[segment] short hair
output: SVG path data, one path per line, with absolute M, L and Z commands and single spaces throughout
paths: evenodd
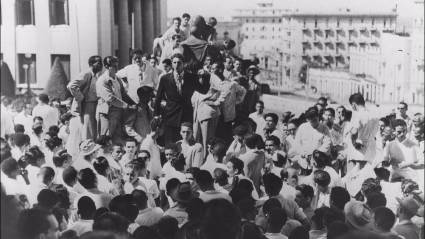
M 327 112 L 325 111 L 330 112 L 331 116 L 334 117 L 335 117 L 335 110 L 332 108 L 329 107 L 325 109 L 324 112 Z
M 182 18 L 189 18 L 190 20 L 191 16 L 187 13 L 183 13 Z
M 173 151 L 178 153 L 179 152 L 179 148 L 177 144 L 175 143 L 169 143 L 165 145 L 164 150 L 173 150 Z
M 95 141 L 95 143 L 102 146 L 106 146 L 111 139 L 111 136 L 107 135 L 100 135 Z
M 334 221 L 327 226 L 327 238 L 330 239 L 334 239 L 339 238 L 344 235 L 344 234 L 349 232 L 350 229 L 348 225 L 345 223 L 341 221 Z
M 119 62 L 118 58 L 114 56 L 108 56 L 106 57 L 105 57 L 103 61 L 103 65 L 107 68 L 111 67 L 114 64 L 118 64 Z
M 381 192 L 375 192 L 368 194 L 366 197 L 367 200 L 366 203 L 369 207 L 369 208 L 373 210 L 374 209 L 383 206 L 381 207 L 385 207 L 387 203 L 387 200 L 385 196 L 386 195 Z
M 321 98 L 318 98 L 317 102 L 322 101 L 326 102 L 325 103 L 325 107 L 327 104 L 327 98 L 323 97 L 319 97 Z
M 143 149 L 139 151 L 139 154 L 143 153 L 147 154 L 150 159 L 151 157 L 151 155 L 149 151 L 144 149 Z
M 136 205 L 139 209 L 140 210 L 141 210 L 147 207 L 147 204 L 148 198 L 146 194 L 143 190 L 135 189 L 131 194 Z
M 220 168 L 216 168 L 213 173 L 214 173 L 214 177 L 215 181 L 216 182 L 221 186 L 225 186 L 228 182 L 228 177 L 229 177 L 227 173 L 224 169 Z
M 395 119 L 392 124 L 394 129 L 399 126 L 406 128 L 407 126 L 406 122 L 402 119 Z
M 314 196 L 314 190 L 312 186 L 305 184 L 302 184 L 298 185 L 294 188 L 298 191 L 300 191 L 303 196 L 304 197 L 313 198 Z
M 341 210 L 344 210 L 345 204 L 350 201 L 351 198 L 349 193 L 348 193 L 347 189 L 346 189 L 342 187 L 336 186 L 332 188 L 330 194 L 330 202 L 337 208 Z
M 70 166 L 63 170 L 62 176 L 63 180 L 67 186 L 72 186 L 72 183 L 76 181 L 78 177 L 78 172 L 74 167 Z
M 17 133 L 18 134 L 14 134 L 12 138 L 14 143 L 17 147 L 21 147 L 25 145 L 29 145 L 30 143 L 30 138 L 27 134 Z
M 278 208 L 282 208 L 282 205 L 280 201 L 276 198 L 268 198 L 270 199 L 266 200 L 262 207 L 263 213 L 266 215 L 270 214 L 273 209 Z
M 241 218 L 235 205 L 224 199 L 215 199 L 217 200 L 212 200 L 206 203 L 206 208 L 203 219 L 200 226 L 200 232 L 204 239 L 214 239 L 218 238 L 227 239 L 231 239 L 236 238 L 240 230 L 241 222 Z
M 271 135 L 267 137 L 265 141 L 272 141 L 273 143 L 273 145 L 278 146 L 281 144 L 280 139 L 274 135 Z
M 314 210 L 314 213 L 312 217 L 311 216 L 311 221 L 315 223 L 318 230 L 320 230 L 324 228 L 324 215 L 327 209 L 329 209 L 328 207 L 324 206 L 319 208 L 318 208 Z
M 33 121 L 34 123 L 36 120 L 43 121 L 45 120 L 40 116 L 34 116 Z
M 133 238 L 142 238 L 157 239 L 161 239 L 160 235 L 158 233 L 153 227 L 143 226 L 139 226 L 133 233 Z
M 43 103 L 48 104 L 49 102 L 49 96 L 47 94 L 41 93 L 38 97 L 39 100 Z
M 140 98 L 146 95 L 151 96 L 155 95 L 154 94 L 154 91 L 152 87 L 147 86 L 143 86 L 137 89 L 137 94 L 139 98 Z
M 260 136 L 257 134 L 252 134 L 245 137 L 245 144 L 248 148 L 253 149 L 257 147 L 257 143 L 259 139 Z
M 159 233 L 161 237 L 166 238 L 174 238 L 178 231 L 179 231 L 178 222 L 176 218 L 169 216 L 164 216 L 157 222 L 156 226 Z
M 174 17 L 172 20 L 173 23 L 175 20 L 179 21 L 180 24 L 181 22 L 181 18 L 179 17 Z
M 356 93 L 352 94 L 349 98 L 349 103 L 351 104 L 356 103 L 358 105 L 363 106 L 365 105 L 365 101 L 363 95 L 359 93 Z
M 285 224 L 287 220 L 287 215 L 284 208 L 275 208 L 273 209 L 272 209 L 267 219 L 267 221 L 273 232 L 280 232 L 281 229 Z
M 131 54 L 131 58 L 134 58 L 135 54 L 136 55 L 142 56 L 143 54 L 142 50 L 140 49 L 135 49 L 133 50 L 132 50 Z
M 84 168 L 86 169 L 82 169 L 78 172 L 77 179 L 78 177 L 78 182 L 86 189 L 91 189 L 96 187 L 97 178 L 96 177 L 95 173 L 89 168 Z
M 200 170 L 194 177 L 196 182 L 202 190 L 203 189 L 206 187 L 211 186 L 214 184 L 214 181 L 209 171 L 204 170 Z
M 403 101 L 399 102 L 399 104 L 403 104 L 403 105 L 407 111 L 408 108 L 408 104 Z
M 389 170 L 384 167 L 379 167 L 381 168 L 374 168 L 374 171 L 376 175 L 378 180 L 383 180 L 388 182 L 390 177 L 390 173 L 391 174 Z
M 94 65 L 97 61 L 101 61 L 102 63 L 102 59 L 101 56 L 95 55 L 94 56 L 90 56 L 88 60 L 88 64 L 90 67 Z
M 182 124 L 181 122 L 181 127 L 187 127 L 193 131 L 193 124 L 189 122 L 183 122 Z
M 255 102 L 257 103 L 255 104 L 261 104 L 264 108 L 264 102 L 260 100 L 259 100 Z
M 319 117 L 319 113 L 317 109 L 314 107 L 312 107 L 308 109 L 305 114 L 305 118 L 308 120 L 311 120 Z
M 203 201 L 199 198 L 192 198 L 187 205 L 186 210 L 187 214 L 188 212 L 188 217 L 189 221 L 198 220 L 196 219 L 202 218 L 205 209 L 205 205 Z
M 45 157 L 44 153 L 42 152 L 38 146 L 31 146 L 24 155 L 25 157 L 26 162 L 31 165 L 35 166 L 37 163 L 38 159 Z
M 62 145 L 62 139 L 56 136 L 54 137 L 50 137 L 52 138 L 47 139 L 45 143 L 47 148 L 52 151 L 53 149 Z
M 77 209 L 77 213 L 81 215 L 82 219 L 91 219 L 93 218 L 96 211 L 96 207 L 94 202 L 91 198 L 87 196 L 83 196 L 78 200 Z
M 180 53 L 176 53 L 172 55 L 170 59 L 173 60 L 175 58 L 177 58 L 181 60 L 182 61 L 184 61 L 184 56 Z
M 217 23 L 217 19 L 214 17 L 210 17 L 208 20 L 208 24 L 212 26 L 215 26 Z
M 368 194 L 374 192 L 381 192 L 382 190 L 382 188 L 380 184 L 380 181 L 374 178 L 368 178 L 362 183 L 361 190 L 366 198 Z
M 171 59 L 167 58 L 163 60 L 162 63 L 163 64 L 170 66 L 172 65 L 172 63 Z
M 111 212 L 106 212 L 94 220 L 93 225 L 93 231 L 106 231 L 118 233 L 123 233 L 127 232 L 127 230 L 129 223 L 127 219 L 117 213 Z
M 252 198 L 245 198 L 238 201 L 239 202 L 235 205 L 238 207 L 239 211 L 240 212 L 242 217 L 244 217 L 251 212 L 253 212 L 255 209 L 255 200 Z
M 40 168 L 38 175 L 42 177 L 42 181 L 44 184 L 48 184 L 53 181 L 53 180 L 55 176 L 55 171 L 50 167 L 47 166 Z
M 318 184 L 320 186 L 325 187 L 329 186 L 331 179 L 329 173 L 323 170 L 316 170 L 314 173 L 314 182 Z
M 25 239 L 32 239 L 36 238 L 39 234 L 43 233 L 47 233 L 50 227 L 50 223 L 48 217 L 52 214 L 42 209 L 34 208 L 29 209 L 24 209 L 19 215 L 17 224 L 17 228 L 23 229 L 18 231 L 19 235 L 20 233 L 20 238 Z
M 244 162 L 238 158 L 236 157 L 231 157 L 229 160 L 229 162 L 231 162 L 233 166 L 234 171 L 235 170 L 238 170 L 239 173 L 242 173 L 243 171 L 244 166 Z
M 25 129 L 24 125 L 20 124 L 15 124 L 14 127 L 14 132 L 17 133 L 24 133 L 25 131 Z
M 53 191 L 49 189 L 42 189 L 37 196 L 37 199 L 38 205 L 46 209 L 52 209 L 59 201 L 58 195 Z
M 133 142 L 137 145 L 138 144 L 137 140 L 132 137 L 127 137 L 125 140 L 125 144 L 127 144 L 129 142 Z
M 226 149 L 227 151 L 225 144 L 221 142 L 216 142 L 212 147 L 211 152 L 213 156 L 217 156 L 219 161 L 223 160 L 222 159 L 226 154 Z M 220 163 L 222 162 L 218 162 Z
M 95 159 L 93 163 L 93 166 L 97 173 L 101 175 L 105 175 L 106 172 L 109 167 L 109 164 L 106 158 L 102 156 L 100 156 Z
M 177 188 L 180 184 L 180 183 L 179 179 L 175 178 L 171 178 L 173 179 L 169 179 L 166 184 L 166 190 L 167 194 L 171 193 L 172 190 Z
M 275 196 L 279 194 L 282 188 L 283 184 L 281 178 L 272 173 L 268 173 L 263 175 L 263 180 L 266 193 L 270 196 Z
M 395 214 L 388 208 L 384 207 L 379 207 L 374 210 L 374 217 L 376 225 L 380 228 L 386 231 L 390 231 L 394 224 L 396 220 Z
M 66 121 L 70 121 L 73 116 L 71 112 L 68 112 L 64 113 L 62 116 L 61 114 L 60 120 L 62 124 L 65 124 Z
M 330 208 L 326 207 L 326 209 L 324 213 L 323 222 L 324 226 L 327 227 L 333 222 L 337 221 L 341 221 L 344 222 L 345 220 L 345 216 L 344 212 L 335 208 Z
M 240 125 L 236 126 L 233 130 L 233 134 L 239 136 L 243 137 L 248 132 L 248 128 L 244 125 Z
M 329 165 L 331 159 L 330 158 L 327 154 L 318 150 L 314 150 L 313 154 L 313 159 L 315 163 L 316 163 L 318 168 L 323 168 L 328 165 Z
M 171 161 L 171 165 L 174 166 L 172 167 L 179 171 L 183 170 L 185 165 L 186 165 L 186 161 L 185 157 L 183 153 L 179 153 L 178 156 Z
M 288 237 L 288 239 L 308 239 L 310 238 L 309 233 L 305 226 L 299 226 L 292 230 Z
M 264 119 L 269 118 L 267 117 L 271 117 L 273 122 L 276 124 L 278 123 L 279 118 L 277 114 L 273 113 L 268 113 L 264 115 Z

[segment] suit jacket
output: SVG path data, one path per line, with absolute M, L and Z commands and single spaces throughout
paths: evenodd
M 97 113 L 108 114 L 110 106 L 113 106 L 119 108 L 124 108 L 128 105 L 134 105 L 135 103 L 127 94 L 125 90 L 121 80 L 119 78 L 115 78 L 119 81 L 121 96 L 121 100 L 117 99 L 114 93 L 113 88 L 112 80 L 109 75 L 108 71 L 100 76 L 96 83 L 96 91 L 98 98 Z
M 96 90 L 95 88 L 90 91 L 91 80 L 92 81 L 94 77 L 93 73 L 90 71 L 88 71 L 81 74 L 76 78 L 70 81 L 67 87 L 74 98 L 74 99 L 71 106 L 71 111 L 81 113 L 81 106 L 85 101 L 88 98 L 89 94 L 95 94 L 96 96 Z
M 188 72 L 184 72 L 184 81 L 182 87 L 182 92 L 183 93 L 179 94 L 174 78 L 173 72 L 161 76 L 156 97 L 154 110 L 156 115 L 160 115 L 161 105 L 161 101 L 165 100 L 166 102 L 165 110 L 163 112 L 163 123 L 167 126 L 176 127 L 180 127 L 181 122 L 193 122 L 193 110 L 191 102 L 191 98 L 195 90 L 199 88 L 199 84 L 197 80 L 197 75 Z

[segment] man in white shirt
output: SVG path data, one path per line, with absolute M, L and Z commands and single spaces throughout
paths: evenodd
M 164 213 L 164 211 L 159 207 L 148 207 L 148 197 L 145 192 L 141 190 L 136 189 L 132 192 L 132 196 L 139 210 L 139 214 L 135 220 L 135 222 L 141 226 L 147 226 L 149 227 L 156 224 L 162 217 Z
M 25 134 L 19 133 L 20 134 L 15 134 L 13 137 L 15 145 L 11 149 L 11 156 L 17 161 L 19 160 L 21 156 L 23 156 L 28 149 L 30 145 L 30 138 L 29 136 Z
M 78 171 L 82 169 L 89 168 L 93 170 L 94 172 L 94 166 L 93 168 L 92 162 L 97 156 L 97 152 L 101 147 L 102 146 L 96 144 L 91 140 L 85 140 L 87 141 L 83 141 L 80 145 L 80 149 L 79 158 L 73 162 L 72 166 Z
M 32 132 L 31 133 L 29 136 L 30 136 L 30 141 L 31 145 L 33 145 L 37 146 L 41 149 L 44 150 L 45 148 L 45 138 L 46 134 L 45 133 L 44 120 L 39 116 L 35 116 L 33 120 Z
M 1 183 L 6 194 L 7 195 L 14 195 L 27 194 L 27 189 L 28 187 L 23 176 L 27 176 L 19 169 L 17 161 L 12 158 L 9 158 L 4 160 L 1 164 Z
M 405 121 L 401 119 L 396 119 L 393 124 L 395 131 L 396 139 L 388 143 L 384 151 L 384 160 L 389 162 L 392 165 L 391 180 L 402 177 L 403 178 L 415 180 L 416 182 L 417 178 L 416 171 L 409 167 L 413 165 L 417 162 L 417 146 L 414 142 L 407 138 L 407 125 Z
M 44 121 L 44 123 L 45 129 L 49 129 L 49 127 L 54 125 L 58 125 L 59 119 L 59 110 L 48 105 L 49 103 L 49 98 L 47 94 L 40 94 L 38 97 L 38 105 L 35 106 L 32 113 L 33 117 L 37 117 L 37 116 L 41 117 Z
M 96 209 L 101 208 L 99 207 L 104 207 L 108 208 L 109 204 L 112 199 L 112 195 L 105 193 L 102 192 L 98 189 L 97 184 L 97 180 L 96 175 L 92 169 L 88 168 L 84 168 L 78 172 L 78 181 L 86 190 L 87 191 L 82 194 L 80 194 L 80 197 L 75 200 L 74 203 L 76 204 L 79 200 L 81 197 L 86 196 L 90 197 L 93 201 L 95 203 Z M 79 206 L 75 205 L 74 205 L 76 209 Z
M 3 138 L 6 136 L 4 135 L 9 135 L 14 133 L 13 129 L 14 129 L 13 119 L 13 115 L 12 114 L 6 106 L 7 105 L 9 105 L 11 101 L 10 98 L 6 97 L 7 96 L 2 96 L 1 99 L 1 113 L 0 118 L 1 116 L 1 122 L 0 126 L 1 128 L 0 133 Z
M 182 22 L 180 28 L 180 29 L 184 34 L 186 40 L 190 35 L 190 30 L 191 26 L 190 21 L 189 23 L 191 17 L 188 13 L 184 13 L 182 16 Z
M 14 125 L 21 124 L 24 126 L 26 135 L 27 134 L 30 134 L 32 131 L 33 120 L 33 116 L 31 115 L 32 111 L 32 107 L 33 108 L 31 104 L 23 104 L 23 108 L 14 118 Z
M 54 170 L 50 167 L 42 167 L 37 175 L 37 182 L 32 182 L 31 186 L 30 184 L 27 194 L 27 197 L 30 204 L 32 207 L 36 202 L 37 204 L 37 197 L 41 190 L 46 189 L 48 189 L 53 182 L 55 175 L 55 174 Z
M 199 197 L 205 203 L 210 201 L 214 199 L 224 199 L 230 201 L 228 202 L 232 202 L 231 198 L 228 194 L 218 191 L 214 188 L 214 181 L 211 175 L 208 171 L 204 170 L 200 170 L 195 176 L 195 180 L 201 191 Z
M 162 47 L 164 47 L 168 44 L 170 44 L 171 39 L 174 34 L 178 34 L 182 37 L 180 37 L 181 41 L 187 40 L 186 39 L 185 32 L 182 31 L 180 27 L 181 25 L 181 18 L 178 17 L 174 17 L 172 21 L 173 24 L 172 25 L 163 35 L 161 39 L 162 43 Z
M 225 164 L 219 162 L 222 162 L 226 152 L 225 153 L 226 149 L 224 143 L 220 142 L 218 142 L 213 145 L 212 145 L 208 156 L 205 162 L 201 167 L 202 168 L 199 169 L 208 171 L 212 175 L 214 174 L 214 170 L 218 168 L 220 168 L 224 170 L 228 170 Z
M 255 104 L 256 111 L 250 114 L 249 117 L 250 118 L 256 123 L 256 131 L 255 133 L 263 137 L 264 139 L 264 130 L 266 123 L 265 119 L 264 118 L 264 102 L 262 101 L 257 101 L 256 106 Z M 279 140 L 281 140 L 280 138 Z
M 137 146 L 137 142 L 136 140 L 132 138 L 128 138 L 125 142 L 124 149 L 125 154 L 124 154 L 119 162 L 122 168 L 123 168 L 129 163 L 136 158 Z
M 132 53 L 132 64 L 128 65 L 117 72 L 116 75 L 118 78 L 122 79 L 124 84 L 124 88 L 126 89 L 128 95 L 133 101 L 137 103 L 139 102 L 139 98 L 137 94 L 138 89 L 143 86 L 147 86 L 151 87 L 155 89 L 158 84 L 158 76 L 156 72 L 151 65 L 146 63 L 142 61 L 142 56 L 143 54 L 141 50 L 134 50 Z M 127 80 L 123 80 L 124 78 Z
M 397 107 L 398 114 L 397 112 L 396 116 L 396 119 L 400 119 L 404 120 L 407 126 L 407 131 L 409 134 L 412 128 L 412 122 L 411 118 L 407 115 L 408 107 L 407 103 L 406 103 L 402 101 L 402 103 L 401 101 Z
M 273 135 L 277 137 L 282 141 L 284 137 L 283 132 L 277 128 L 278 121 L 279 119 L 277 114 L 273 113 L 269 113 L 264 115 L 265 123 L 266 121 L 265 127 L 263 130 L 263 139 L 265 140 L 268 136 Z

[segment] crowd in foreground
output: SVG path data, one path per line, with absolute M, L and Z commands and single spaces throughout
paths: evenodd
M 363 96 L 356 92 L 347 99 L 352 111 L 343 106 L 330 108 L 325 97 L 299 115 L 286 112 L 280 117 L 274 113 L 265 113 L 261 95 L 261 86 L 255 78 L 260 73 L 255 61 L 240 59 L 232 53 L 233 40 L 217 41 L 214 27 L 217 22 L 213 18 L 207 22 L 198 15 L 190 24 L 190 15 L 184 14 L 182 18 L 173 18 L 173 26 L 161 37 L 155 40 L 154 55 L 147 55 L 139 50 L 133 50 L 131 64 L 119 69 L 119 60 L 113 56 L 93 56 L 88 59 L 90 70 L 71 80 L 68 86 L 73 98 L 66 103 L 43 93 L 32 99 L 1 97 L 1 238 L 66 238 L 205 239 L 239 239 L 258 238 L 281 239 L 394 238 L 417 239 L 424 237 L 424 115 L 419 113 L 409 116 L 407 103 L 400 102 L 396 112 L 377 118 L 366 108 Z

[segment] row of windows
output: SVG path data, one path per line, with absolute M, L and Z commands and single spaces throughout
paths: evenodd
M 32 85 L 37 83 L 36 72 L 36 63 L 37 59 L 36 54 L 17 54 L 18 62 L 18 84 L 25 84 L 29 81 Z M 68 80 L 70 79 L 70 55 L 55 54 L 51 54 L 51 65 L 52 67 L 56 58 L 59 58 Z
M 69 25 L 69 7 L 68 0 L 49 0 L 49 9 L 50 25 Z M 34 0 L 16 0 L 16 25 L 35 25 L 34 6 Z
M 279 35 L 277 36 L 270 36 L 262 35 L 258 36 L 254 35 L 245 35 L 245 39 L 280 39 L 283 37 Z
M 255 22 L 260 23 L 281 23 L 282 21 L 282 19 L 280 18 L 256 18 L 258 19 L 254 18 L 246 18 L 245 21 L 247 23 L 257 23 Z
M 263 26 L 258 29 L 261 31 L 266 31 L 267 29 L 267 27 Z M 246 26 L 245 31 L 248 32 L 250 28 L 248 26 L 247 28 Z M 253 27 L 251 28 L 253 32 L 256 30 L 255 27 Z M 270 28 L 273 30 L 271 31 L 275 31 L 276 29 L 275 27 Z M 277 31 L 281 32 L 279 31 L 283 30 L 279 27 L 280 28 L 277 28 Z
M 388 22 L 389 22 L 390 27 L 393 23 L 393 20 L 391 19 L 383 19 L 383 26 L 386 27 Z M 375 18 L 372 18 L 370 22 L 372 27 L 375 26 L 376 21 Z M 353 22 L 353 18 L 349 18 L 348 20 L 349 26 L 352 26 Z M 317 27 L 318 27 L 318 19 L 314 19 L 314 26 Z M 329 18 L 326 18 L 325 20 L 326 26 L 329 26 Z M 307 24 L 307 20 L 305 19 L 303 19 L 303 25 L 305 28 Z M 336 24 L 337 27 L 340 27 L 340 19 L 337 19 Z M 360 23 L 364 23 L 366 19 L 362 18 L 360 19 Z

